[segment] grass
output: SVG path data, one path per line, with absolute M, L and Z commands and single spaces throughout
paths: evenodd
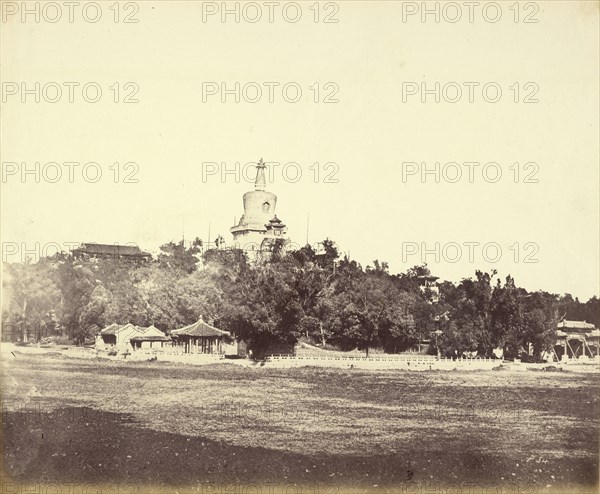
M 197 485 L 208 483 L 290 482 L 305 485 L 318 483 L 362 491 L 402 490 L 408 483 L 419 484 L 470 482 L 528 486 L 555 492 L 577 489 L 593 491 L 598 479 L 599 387 L 597 375 L 573 373 L 467 371 L 441 372 L 369 371 L 310 368 L 287 369 L 247 368 L 225 363 L 199 367 L 157 362 L 92 361 L 66 358 L 59 355 L 25 355 L 16 352 L 3 362 L 2 393 L 3 405 L 4 469 L 8 476 L 20 482 L 131 482 L 156 485 Z

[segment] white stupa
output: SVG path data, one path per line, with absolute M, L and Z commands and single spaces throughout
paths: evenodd
M 271 252 L 273 245 L 277 239 L 282 239 L 285 245 L 289 243 L 286 225 L 278 219 L 275 213 L 277 197 L 274 193 L 265 190 L 266 186 L 265 171 L 266 165 L 262 159 L 256 165 L 257 171 L 254 190 L 245 193 L 243 197 L 244 213 L 237 224 L 230 229 L 233 236 L 233 247 L 245 250 L 250 258 L 254 258 L 259 253 Z

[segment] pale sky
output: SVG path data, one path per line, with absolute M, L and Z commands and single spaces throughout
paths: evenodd
M 247 8 L 237 24 L 232 14 L 222 22 L 219 12 L 203 21 L 203 9 L 221 8 L 221 2 L 139 1 L 137 13 L 123 3 L 118 24 L 108 2 L 101 2 L 102 16 L 96 23 L 86 22 L 78 10 L 70 24 L 66 5 L 58 22 L 48 22 L 56 13 L 48 8 L 37 23 L 3 4 L 1 51 L 3 92 L 2 117 L 2 243 L 35 251 L 36 244 L 85 242 L 134 243 L 153 253 L 164 242 L 194 238 L 221 235 L 230 243 L 229 229 L 242 213 L 242 193 L 252 189 L 252 183 L 217 174 L 202 178 L 203 162 L 226 163 L 230 169 L 261 159 L 281 163 L 267 188 L 278 195 L 277 216 L 288 225 L 290 240 L 303 245 L 310 213 L 309 241 L 333 238 L 341 249 L 366 266 L 376 259 L 388 261 L 393 273 L 421 263 L 421 247 L 446 253 L 446 259 L 429 254 L 425 259 L 435 275 L 455 282 L 479 269 L 513 275 L 520 286 L 587 298 L 599 294 L 599 15 L 597 2 L 541 1 L 537 12 L 521 10 L 516 24 L 511 2 L 501 2 L 502 16 L 497 23 L 488 22 L 477 9 L 470 24 L 466 6 L 458 23 L 447 22 L 455 13 L 439 2 L 440 22 L 429 16 L 424 23 L 418 13 L 403 20 L 403 14 L 422 2 L 336 2 L 337 8 L 322 2 L 316 23 L 313 2 L 300 3 L 302 17 L 295 23 L 287 22 L 278 7 L 270 24 L 266 3 L 256 2 L 263 16 L 256 24 L 247 20 L 257 12 Z M 402 93 L 405 87 L 433 89 L 438 81 L 452 99 L 456 85 L 464 90 L 457 103 Z M 202 94 L 207 84 L 247 87 L 238 104 L 232 96 Z M 103 174 L 97 183 L 85 182 L 80 171 L 87 162 L 97 162 Z M 91 81 L 103 90 L 98 103 L 85 102 L 80 88 Z M 48 85 L 36 104 L 33 93 L 21 102 L 21 83 Z M 496 162 L 503 175 L 497 183 L 486 181 L 480 170 L 488 162 Z M 297 162 L 303 176 L 294 184 L 282 175 L 283 164 Z M 439 161 L 440 184 L 431 173 L 423 183 L 418 170 L 424 162 L 432 170 Z M 281 88 L 290 82 L 289 99 L 297 86 L 303 91 L 298 103 L 285 102 Z M 124 183 L 126 162 L 137 162 L 136 183 Z M 120 101 L 135 88 L 138 103 L 113 102 L 117 85 Z M 490 82 L 489 99 L 502 89 L 498 103 L 485 102 L 481 88 Z M 40 184 L 33 174 L 21 176 L 20 162 L 40 171 Z M 419 163 L 416 174 L 403 177 L 407 162 Z M 480 163 L 470 184 L 466 162 Z M 444 164 L 460 163 L 463 178 L 452 184 L 456 168 Z M 59 162 L 63 176 L 54 184 L 55 168 L 48 162 Z M 80 162 L 70 183 L 67 162 Z M 71 103 L 65 82 L 78 83 Z M 483 244 L 502 247 L 499 261 L 494 248 L 482 253 Z M 335 168 L 327 162 L 337 163 L 333 184 L 323 180 Z M 256 84 L 264 89 L 261 98 L 253 104 Z M 322 102 L 335 88 L 337 103 Z M 266 83 L 277 83 L 271 103 Z M 288 165 L 288 178 L 293 179 L 298 167 Z M 118 183 L 114 183 L 115 162 L 120 162 Z M 475 83 L 472 103 L 466 83 Z M 138 23 L 122 23 L 128 12 Z M 64 88 L 56 103 L 55 85 Z M 527 14 L 538 23 L 522 23 Z M 473 263 L 465 243 L 473 245 Z M 323 23 L 327 14 L 338 23 Z M 288 7 L 288 19 L 297 13 Z M 538 183 L 523 183 L 528 176 Z

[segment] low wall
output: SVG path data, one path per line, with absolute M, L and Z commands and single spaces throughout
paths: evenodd
M 90 348 L 57 346 L 49 348 L 30 346 L 19 346 L 9 343 L 3 343 L 0 347 L 5 358 L 12 352 L 35 354 L 58 353 L 66 357 L 91 359 L 102 358 L 115 361 L 142 361 L 153 360 L 194 365 L 206 365 L 218 363 L 226 363 L 249 367 L 293 368 L 313 366 L 346 369 L 365 369 L 380 370 L 393 369 L 415 371 L 442 370 L 490 370 L 501 365 L 506 370 L 519 372 L 557 370 L 577 372 L 600 373 L 600 357 L 585 359 L 574 359 L 558 362 L 539 363 L 505 362 L 499 359 L 477 358 L 446 359 L 427 355 L 393 355 L 379 354 L 367 358 L 349 355 L 339 356 L 279 356 L 273 355 L 266 358 L 266 362 L 262 363 L 247 359 L 228 359 L 223 355 L 199 354 L 184 354 L 176 352 L 149 350 L 138 350 L 125 356 L 121 354 L 110 356 L 104 351 L 99 351 Z
M 202 365 L 223 362 L 225 359 L 224 355 L 202 354 L 182 354 L 157 352 L 155 355 L 157 361 L 173 362 L 178 363 L 184 363 L 194 365 Z
M 422 370 L 451 370 L 455 368 L 471 370 L 482 369 L 490 369 L 501 364 L 501 360 L 485 358 L 461 359 L 454 360 L 424 355 L 390 355 L 388 356 L 360 357 L 349 356 L 329 357 L 303 357 L 273 356 L 267 357 L 266 362 L 269 367 L 287 368 L 309 366 L 366 369 L 391 369 Z

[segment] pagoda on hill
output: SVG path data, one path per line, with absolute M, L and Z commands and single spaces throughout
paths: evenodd
M 256 165 L 257 170 L 254 190 L 245 193 L 243 197 L 244 213 L 237 224 L 230 228 L 233 238 L 233 243 L 235 248 L 243 249 L 251 259 L 255 259 L 259 254 L 271 253 L 277 239 L 281 239 L 285 247 L 289 242 L 286 225 L 276 216 L 275 211 L 278 197 L 273 193 L 266 190 L 265 169 L 266 165 L 262 159 Z

